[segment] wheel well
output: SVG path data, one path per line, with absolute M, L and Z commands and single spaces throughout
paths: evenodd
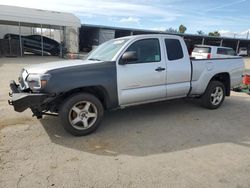
M 61 102 L 70 96 L 76 93 L 80 93 L 83 92 L 91 94 L 98 98 L 101 102 L 105 110 L 106 109 L 107 109 L 109 105 L 109 98 L 107 93 L 105 89 L 101 86 L 87 86 L 89 87 L 84 87 L 73 89 L 62 94 L 60 97 L 59 103 L 63 103 Z
M 224 84 L 226 91 L 226 96 L 230 96 L 231 86 L 230 80 L 230 76 L 229 73 L 220 73 L 218 74 L 217 74 L 214 76 L 213 77 L 210 81 L 210 82 L 215 80 L 218 81 L 222 82 Z

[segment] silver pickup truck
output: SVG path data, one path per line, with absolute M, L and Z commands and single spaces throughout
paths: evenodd
M 10 86 L 11 90 L 9 104 L 14 106 L 15 111 L 21 112 L 29 108 L 37 118 L 41 118 L 45 115 L 59 115 L 63 126 L 69 132 L 74 135 L 85 135 L 90 133 L 97 129 L 103 116 L 104 110 L 118 109 L 134 105 L 179 98 L 190 97 L 199 98 L 203 106 L 209 109 L 216 109 L 221 106 L 224 100 L 225 96 L 230 96 L 231 89 L 241 83 L 244 65 L 242 58 L 238 57 L 226 59 L 190 60 L 190 58 L 184 40 L 180 36 L 156 35 L 139 35 L 120 38 L 106 42 L 89 54 L 86 60 L 70 60 L 36 65 L 25 68 L 21 71 L 18 84 L 11 80 Z

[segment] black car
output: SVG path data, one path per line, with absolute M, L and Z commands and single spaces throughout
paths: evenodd
M 54 40 L 47 37 L 41 37 L 41 35 L 29 35 L 27 36 L 21 36 L 21 38 L 25 53 L 26 52 L 30 52 L 39 55 L 43 54 L 42 53 L 42 47 L 44 55 L 48 55 L 57 56 L 60 54 L 60 50 L 61 44 L 58 42 Z M 4 39 L 13 39 L 20 40 L 19 35 L 13 34 L 6 34 L 4 37 Z M 63 54 L 66 53 L 66 47 L 65 49 L 62 45 L 62 52 Z M 41 45 L 41 40 L 43 41 L 43 45 Z

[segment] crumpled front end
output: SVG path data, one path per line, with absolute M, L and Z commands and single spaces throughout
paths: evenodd
M 44 101 L 48 96 L 47 94 L 37 93 L 22 92 L 22 91 L 19 87 L 15 82 L 16 81 L 11 81 L 10 85 L 11 91 L 10 95 L 10 99 L 8 100 L 9 104 L 13 106 L 15 111 L 20 112 L 22 112 L 29 108 L 33 109 L 37 108 L 41 108 L 41 106 L 44 102 Z

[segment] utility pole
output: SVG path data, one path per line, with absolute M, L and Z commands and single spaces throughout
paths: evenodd
M 249 37 L 249 30 L 247 33 L 247 40 Z

